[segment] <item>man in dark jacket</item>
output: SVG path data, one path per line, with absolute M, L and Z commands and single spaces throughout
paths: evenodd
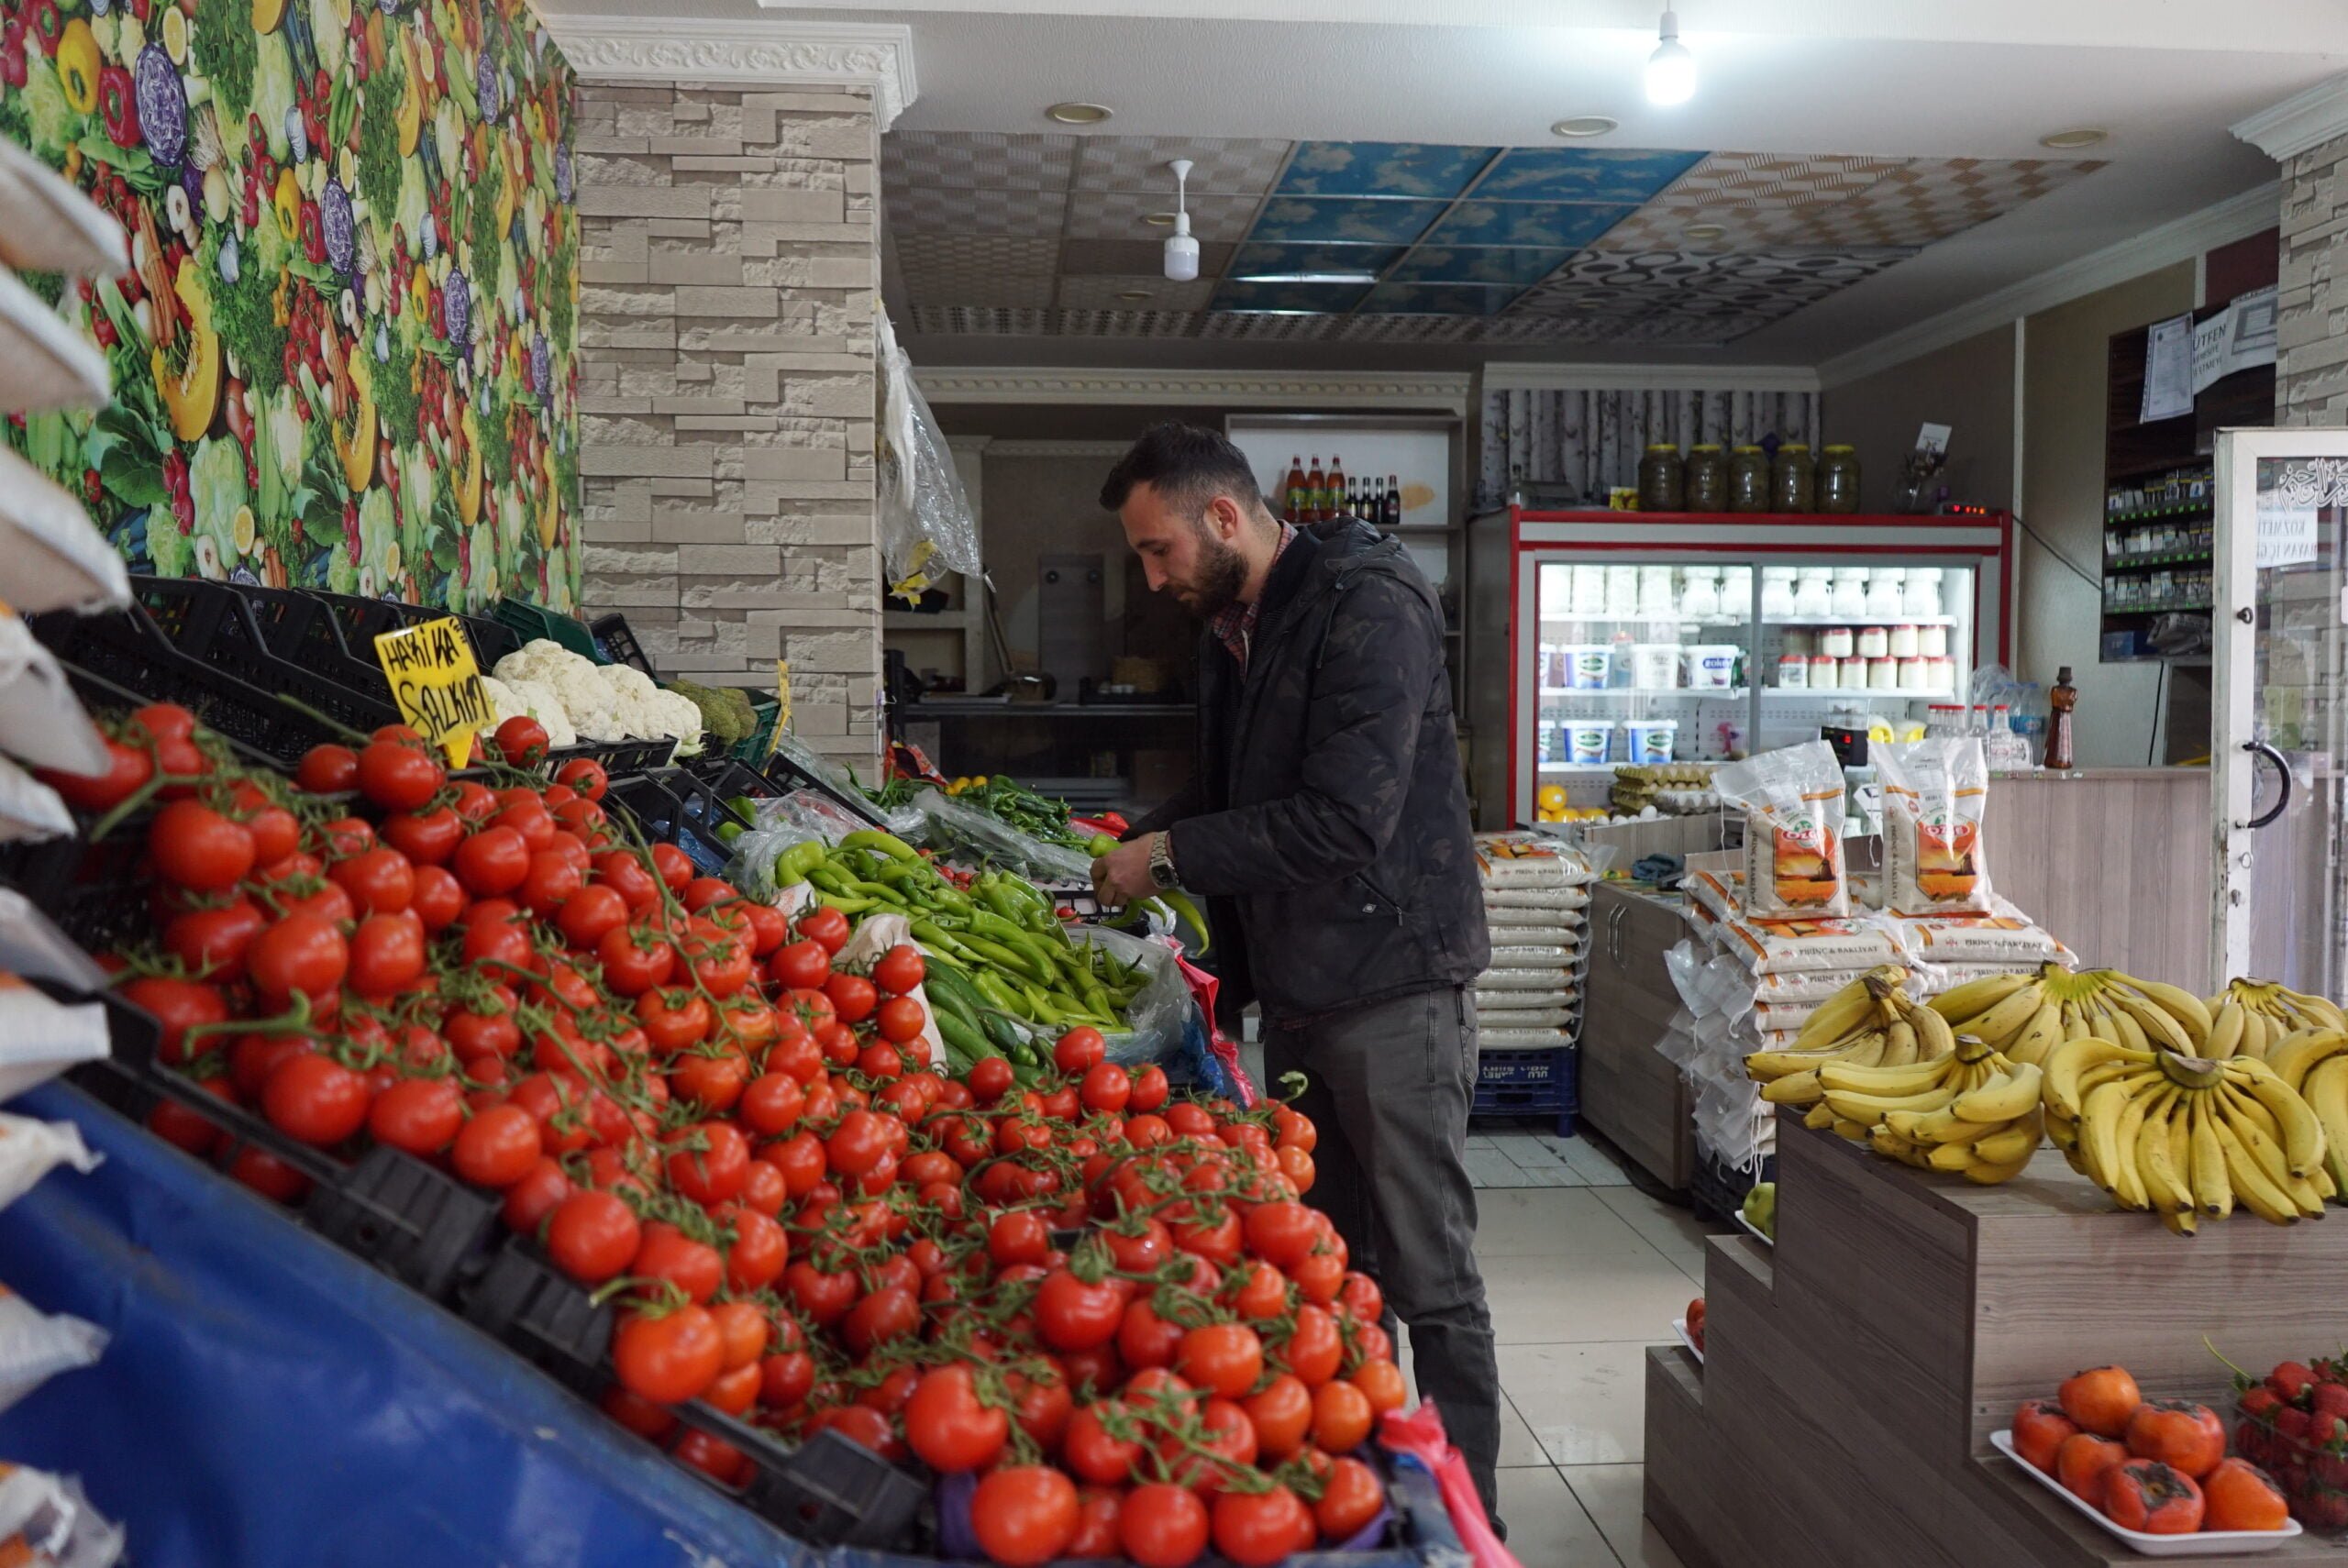
M 1290 528 L 1268 513 L 1245 456 L 1214 432 L 1168 424 L 1150 429 L 1111 471 L 1101 502 L 1117 513 L 1150 583 L 1202 619 L 1198 769 L 1190 785 L 1092 868 L 1103 903 L 1124 903 L 1176 884 L 1208 898 L 1232 1012 L 1252 999 L 1262 1007 L 1267 1075 L 1301 1072 L 1310 1083 L 1297 1105 L 1320 1129 L 1312 1201 L 1330 1214 L 1357 1266 L 1376 1275 L 1394 1312 L 1408 1325 L 1420 1394 L 1436 1403 L 1490 1511 L 1500 1430 L 1494 1342 L 1473 1243 L 1477 1208 L 1462 1155 L 1477 1062 L 1468 982 L 1488 966 L 1489 947 L 1434 594 L 1401 545 L 1356 519 Z

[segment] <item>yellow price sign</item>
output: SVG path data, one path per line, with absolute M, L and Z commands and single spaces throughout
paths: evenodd
M 492 727 L 493 713 L 467 635 L 456 618 L 443 618 L 378 635 L 374 640 L 376 654 L 404 719 L 429 741 L 445 748 L 451 768 L 466 766 L 476 732 Z

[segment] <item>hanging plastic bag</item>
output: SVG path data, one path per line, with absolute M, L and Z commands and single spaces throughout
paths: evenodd
M 1177 944 L 1168 944 L 1196 1006 L 1185 1027 L 1183 1057 L 1196 1082 L 1211 1095 L 1231 1099 L 1244 1109 L 1253 1109 L 1261 1100 L 1261 1092 L 1245 1070 L 1239 1048 L 1216 1024 L 1216 999 L 1220 983 L 1217 977 L 1190 963 Z
M 1079 944 L 1098 946 L 1122 961 L 1144 965 L 1149 976 L 1128 1007 L 1123 1029 L 1103 1032 L 1107 1046 L 1107 1059 L 1127 1066 L 1175 1059 L 1182 1051 L 1186 1023 L 1195 1005 L 1177 953 L 1167 945 L 1102 926 L 1081 925 L 1070 928 L 1069 936 Z
M 1852 910 L 1842 841 L 1846 784 L 1840 760 L 1823 740 L 1758 754 L 1716 770 L 1714 786 L 1724 802 L 1745 812 L 1744 915 L 1760 921 L 1847 916 Z
M 893 593 L 911 599 L 930 587 L 947 570 L 974 578 L 982 570 L 977 530 L 946 439 L 914 381 L 912 364 L 898 345 L 885 312 L 876 311 L 876 356 L 881 392 L 878 493 L 878 534 Z
M 865 918 L 855 929 L 849 940 L 833 960 L 834 970 L 869 977 L 879 961 L 894 946 L 912 944 L 909 918 L 903 915 L 875 913 Z M 942 1068 L 948 1063 L 943 1039 L 936 1025 L 934 1010 L 923 986 L 917 985 L 906 994 L 920 1004 L 923 1019 L 921 1032 L 900 1049 L 910 1058 L 913 1045 L 918 1044 L 923 1054 L 923 1064 Z
M 83 1062 L 104 1059 L 110 1054 L 110 1032 L 104 1005 L 95 1001 L 59 1002 L 13 975 L 0 973 L 0 1101 L 7 1100 Z
M 6 1410 L 52 1376 L 94 1364 L 101 1355 L 109 1338 L 104 1331 L 82 1320 L 63 1314 L 45 1314 L 6 1287 L 0 1286 L 0 1410 Z
M 915 790 L 909 807 L 922 821 L 917 835 L 908 839 L 959 864 L 977 863 L 1009 870 L 1043 887 L 1090 889 L 1092 857 L 1080 849 L 1049 843 L 1009 824 L 987 811 L 956 799 L 932 787 Z
M 1380 1419 L 1379 1440 L 1382 1448 L 1419 1465 L 1434 1477 L 1454 1529 L 1475 1568 L 1523 1568 L 1523 1564 L 1494 1532 L 1463 1455 L 1450 1443 L 1437 1408 L 1430 1401 L 1409 1412 L 1390 1411 Z

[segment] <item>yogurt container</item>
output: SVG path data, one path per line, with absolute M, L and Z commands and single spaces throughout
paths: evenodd
M 1888 652 L 1891 657 L 1903 659 L 1920 657 L 1920 640 L 1919 628 L 1912 624 L 1895 624 L 1888 629 Z
M 1778 666 L 1778 686 L 1786 689 L 1800 689 L 1807 687 L 1811 659 L 1801 654 L 1789 653 L 1780 656 Z
M 1868 662 L 1865 657 L 1852 657 L 1839 661 L 1839 686 L 1843 689 L 1858 690 L 1868 686 Z
M 1839 684 L 1839 660 L 1823 653 L 1810 657 L 1807 685 L 1810 689 L 1836 689 Z
M 1832 627 L 1822 630 L 1818 635 L 1817 646 L 1819 653 L 1839 659 L 1853 657 L 1855 650 L 1855 635 L 1850 627 Z
M 1911 691 L 1926 690 L 1930 684 L 1926 661 L 1920 657 L 1910 657 L 1897 659 L 1899 677 L 1898 687 Z
M 1867 658 L 1867 685 L 1873 690 L 1896 690 L 1899 684 L 1897 661 L 1888 657 Z
M 1630 685 L 1644 690 L 1671 690 L 1678 686 L 1682 655 L 1681 645 L 1675 643 L 1641 643 L 1632 646 L 1631 661 L 1634 678 Z
M 1949 630 L 1945 625 L 1931 624 L 1918 627 L 1918 655 L 1927 659 L 1944 658 L 1948 657 Z
M 1878 625 L 1861 627 L 1856 632 L 1855 649 L 1856 656 L 1871 660 L 1890 656 L 1888 628 Z
M 1606 687 L 1611 662 L 1611 648 L 1606 644 L 1565 645 L 1565 687 L 1569 690 L 1602 690 Z
M 1677 721 L 1628 721 L 1622 725 L 1627 736 L 1626 757 L 1634 765 L 1669 763 L 1672 759 L 1677 726 Z
M 1578 765 L 1602 765 L 1608 760 L 1612 724 L 1607 720 L 1566 720 L 1559 725 L 1563 745 L 1562 761 Z
M 1736 645 L 1691 645 L 1686 650 L 1689 688 L 1703 690 L 1727 690 L 1733 688 L 1734 669 L 1741 649 Z

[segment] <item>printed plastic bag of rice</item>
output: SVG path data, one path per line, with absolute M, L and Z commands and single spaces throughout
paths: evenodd
M 1884 833 L 1884 908 L 1905 918 L 1990 912 L 1994 906 L 1982 833 L 1989 777 L 1981 739 L 1977 736 L 1945 736 L 1874 747 L 1881 790 Z
M 1851 911 L 1850 892 L 1844 874 L 1842 835 L 1845 804 L 1845 782 L 1841 762 L 1823 740 L 1759 754 L 1717 769 L 1714 785 L 1724 801 L 1746 812 L 1744 915 L 1760 920 L 1848 916 Z

